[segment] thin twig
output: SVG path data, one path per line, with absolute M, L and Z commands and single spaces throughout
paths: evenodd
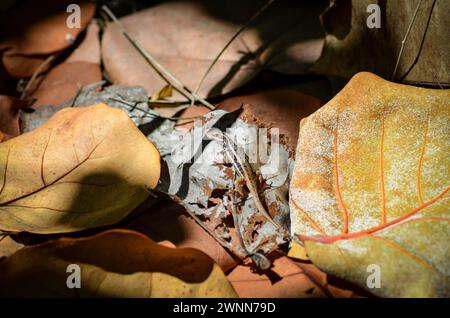
M 191 102 L 189 101 L 178 101 L 160 100 L 155 100 L 151 101 L 143 101 L 154 107 L 162 108 L 167 107 L 177 107 L 183 105 L 189 104 Z
M 262 7 L 243 25 L 230 39 L 227 43 L 218 54 L 208 68 L 201 79 L 196 88 L 194 94 L 198 94 L 199 91 L 203 83 L 214 66 L 225 51 L 231 44 L 247 27 L 251 25 L 251 23 L 265 11 L 275 0 L 268 0 L 266 4 Z M 192 107 L 192 102 L 191 105 Z
M 33 74 L 25 87 L 21 95 L 20 99 L 25 99 L 25 97 L 27 97 L 28 92 L 32 85 L 35 81 L 37 77 L 41 74 L 41 72 L 45 70 L 45 67 L 53 61 L 55 57 L 54 55 L 51 55 L 45 59 L 39 66 Z
M 126 101 L 112 97 L 108 99 L 114 101 L 115 101 L 123 104 L 129 107 L 133 110 L 138 110 L 151 117 L 159 118 L 169 120 L 175 121 L 176 120 L 193 120 L 201 118 L 203 116 L 185 117 L 167 117 L 141 108 L 136 105 L 140 102 L 137 102 L 133 104 L 132 104 Z
M 166 69 L 144 48 L 135 40 L 130 36 L 123 26 L 107 6 L 103 4 L 102 9 L 113 21 L 119 28 L 122 33 L 127 39 L 137 50 L 144 58 L 149 64 L 163 79 L 181 94 L 185 97 L 192 101 L 197 101 L 201 103 L 210 109 L 214 109 L 214 106 L 193 92 L 171 73 Z
M 393 80 L 394 82 L 397 71 L 400 60 L 405 46 L 406 41 L 408 37 L 414 23 L 420 6 L 422 2 L 422 0 L 418 0 L 418 4 L 417 5 L 412 19 L 411 20 L 404 38 L 401 43 L 401 47 L 399 53 L 392 76 L 392 82 Z

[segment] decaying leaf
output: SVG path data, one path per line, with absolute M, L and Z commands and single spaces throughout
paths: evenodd
M 178 249 L 165 247 L 157 244 L 145 236 L 136 232 L 127 230 L 110 230 L 94 236 L 76 239 L 63 238 L 32 247 L 24 248 L 0 263 L 0 296 L 17 297 L 183 297 L 236 297 L 235 292 L 219 267 L 205 254 L 197 250 L 189 248 Z M 73 282 L 68 276 L 75 270 L 67 271 L 69 264 L 79 265 L 80 271 L 80 288 L 68 289 L 67 281 Z
M 147 50 L 164 66 L 192 90 L 196 88 L 202 77 L 217 55 L 230 39 L 267 1 L 255 0 L 246 2 L 245 6 L 238 2 L 190 1 L 182 1 L 166 2 L 119 19 L 134 39 Z M 199 92 L 199 96 L 217 96 L 228 92 L 248 81 L 262 69 L 266 68 L 289 73 L 303 73 L 319 57 L 323 42 L 323 33 L 317 16 L 321 9 L 321 4 L 295 1 L 276 1 L 230 45 L 209 74 Z M 156 92 L 166 84 L 149 66 L 136 50 L 120 32 L 118 27 L 112 23 L 107 27 L 102 42 L 102 54 L 107 72 L 115 83 L 127 85 L 143 85 L 149 92 Z
M 30 132 L 0 144 L 0 229 L 6 231 L 26 231 L 36 233 L 45 233 L 68 232 L 111 224 L 120 220 L 147 197 L 149 189 L 155 187 L 159 179 L 160 167 L 158 151 L 140 132 L 124 112 L 101 104 L 83 108 L 67 108 L 58 112 L 41 126 Z
M 369 73 L 361 73 L 356 75 L 340 93 L 321 109 L 302 121 L 293 178 L 290 186 L 292 233 L 304 240 L 308 256 L 320 269 L 355 283 L 379 296 L 398 297 L 418 296 L 427 297 L 450 297 L 449 267 L 450 253 L 448 242 L 450 238 L 449 179 L 450 128 L 448 124 L 450 113 L 450 91 L 425 89 L 391 83 Z M 370 288 L 369 281 L 376 284 L 375 276 L 367 277 L 379 270 L 380 288 Z
M 401 46 L 415 13 L 418 1 L 401 0 L 395 1 L 379 1 L 374 9 L 374 1 L 368 0 L 351 1 L 347 0 L 330 0 L 330 7 L 322 14 L 322 22 L 327 34 L 325 44 L 322 55 L 313 68 L 317 72 L 349 78 L 360 71 L 369 71 L 385 78 L 391 78 Z M 450 29 L 450 20 L 447 15 L 450 10 L 450 1 L 423 0 L 420 5 L 417 15 L 406 40 L 395 78 L 407 82 L 418 82 L 430 85 L 445 84 L 450 86 L 450 62 L 448 32 L 444 31 Z M 378 21 L 378 27 L 368 27 Z
M 238 117 L 245 108 L 230 112 L 219 110 L 208 113 L 195 123 L 195 127 L 187 133 L 174 130 L 174 124 L 166 123 L 148 136 L 156 144 L 168 166 L 168 175 L 162 174 L 160 184 L 157 189 L 170 195 L 184 206 L 188 212 L 226 247 L 237 256 L 242 258 L 257 252 L 268 253 L 286 241 L 289 224 L 289 212 L 287 198 L 287 189 L 293 161 L 286 146 L 280 142 L 281 136 L 274 130 L 260 129 L 252 122 L 247 122 Z M 239 168 L 230 160 L 226 149 L 231 149 L 220 141 L 210 139 L 205 135 L 213 129 L 221 131 L 235 143 L 236 148 L 246 152 L 249 158 L 239 157 L 247 162 L 253 176 L 247 179 L 239 173 Z M 266 188 L 263 182 L 258 182 L 257 172 L 260 172 L 262 181 L 266 180 Z M 256 198 L 266 209 L 260 209 Z M 257 192 L 255 197 L 251 192 L 250 187 Z M 263 215 L 268 212 L 269 218 Z M 170 175 L 170 182 L 166 180 Z M 252 187 L 251 182 L 255 183 Z
M 58 111 L 66 107 L 74 106 L 81 107 L 86 107 L 94 104 L 103 103 L 109 106 L 124 110 L 137 125 L 141 125 L 149 123 L 156 117 L 157 113 L 151 111 L 146 109 L 146 102 L 148 95 L 145 89 L 139 86 L 129 87 L 118 85 L 107 86 L 100 91 L 97 90 L 105 83 L 102 81 L 95 83 L 89 84 L 81 88 L 74 97 L 58 106 L 41 106 L 36 108 L 34 112 L 30 113 L 21 112 L 20 116 L 21 122 L 21 128 L 22 132 L 28 132 L 41 125 Z M 68 85 L 73 87 L 75 85 Z

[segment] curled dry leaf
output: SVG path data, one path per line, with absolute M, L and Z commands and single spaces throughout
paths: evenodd
M 235 292 L 219 267 L 205 254 L 197 250 L 189 248 L 169 248 L 157 244 L 145 236 L 134 231 L 122 230 L 110 230 L 94 236 L 79 239 L 63 238 L 32 247 L 24 248 L 0 263 L 0 296 L 17 297 L 177 297 L 236 297 Z M 81 289 L 67 289 L 68 272 L 67 268 L 71 263 L 80 266 Z M 45 277 L 45 283 L 41 280 Z
M 398 297 L 420 296 L 425 297 L 446 297 L 450 296 L 449 268 L 450 252 L 448 244 L 450 235 L 449 194 L 449 171 L 450 133 L 448 124 L 450 113 L 450 91 L 417 88 L 388 82 L 370 73 L 360 73 L 354 77 L 340 93 L 317 112 L 302 121 L 295 168 L 290 188 L 292 234 L 300 236 L 304 241 L 309 258 L 321 269 L 358 284 L 379 296 Z M 381 270 L 381 288 L 370 289 L 366 283 L 369 274 L 377 269 Z
M 84 108 L 67 108 L 58 112 L 41 126 L 30 132 L 0 144 L 0 229 L 13 232 L 24 231 L 36 233 L 47 233 L 68 232 L 115 223 L 123 218 L 148 196 L 148 189 L 157 186 L 160 170 L 159 153 L 123 111 L 100 104 Z
M 84 0 L 77 2 L 80 9 L 80 23 L 79 27 L 70 28 L 67 22 L 70 18 L 66 8 L 74 2 L 69 0 L 59 1 L 46 0 L 44 1 L 26 1 L 12 9 L 1 13 L 0 20 L 0 51 L 4 51 L 2 55 L 2 62 L 5 69 L 8 74 L 13 77 L 26 77 L 31 76 L 40 64 L 45 60 L 45 56 L 61 51 L 73 44 L 78 34 L 85 29 L 95 12 L 95 6 L 92 2 Z

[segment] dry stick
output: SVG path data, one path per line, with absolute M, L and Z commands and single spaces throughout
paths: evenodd
M 149 104 L 153 107 L 165 108 L 172 107 L 177 107 L 183 105 L 189 104 L 189 101 L 179 101 L 161 100 L 156 100 L 152 101 L 142 101 Z
M 29 81 L 28 82 L 21 95 L 20 99 L 24 99 L 27 95 L 28 91 L 29 90 L 36 79 L 45 68 L 45 67 L 53 61 L 55 57 L 54 55 L 50 55 L 49 57 L 42 62 L 33 74 Z
M 139 107 L 126 101 L 112 97 L 108 99 L 114 101 L 115 101 L 123 104 L 133 109 L 134 109 L 138 110 L 142 112 L 146 115 L 169 120 L 193 120 L 201 118 L 203 116 L 185 117 L 167 117 L 151 112 L 150 112 Z
M 214 106 L 205 100 L 194 93 L 172 74 L 167 70 L 160 64 L 156 60 L 153 56 L 137 43 L 128 33 L 123 26 L 118 20 L 115 16 L 106 5 L 102 5 L 102 9 L 113 21 L 119 28 L 122 33 L 127 39 L 138 51 L 156 72 L 165 80 L 167 84 L 171 85 L 180 93 L 191 101 L 197 101 L 201 103 L 210 109 L 214 109 Z
M 198 94 L 199 89 L 200 90 L 201 86 L 208 75 L 214 66 L 225 51 L 238 36 L 258 17 L 276 0 L 268 0 L 266 4 L 262 7 L 243 25 L 230 39 L 215 58 L 208 68 L 207 70 L 201 79 L 195 90 L 194 94 Z M 192 107 L 193 103 L 191 103 Z
M 405 44 L 411 30 L 413 24 L 414 24 L 418 11 L 419 8 L 422 2 L 422 0 L 418 0 L 418 3 L 415 10 L 414 15 L 409 25 L 406 33 L 404 38 L 401 43 L 401 46 L 394 70 L 392 76 L 392 82 L 393 80 L 394 82 L 398 67 L 404 48 Z

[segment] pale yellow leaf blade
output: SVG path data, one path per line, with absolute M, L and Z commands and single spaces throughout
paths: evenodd
M 154 188 L 158 182 L 160 170 L 159 153 L 153 145 L 138 129 L 123 111 L 101 104 L 83 108 L 67 108 L 58 112 L 43 125 L 30 132 L 0 144 L 0 230 L 14 232 L 25 231 L 37 233 L 68 232 L 111 224 L 120 220 L 148 196 L 148 189 Z

